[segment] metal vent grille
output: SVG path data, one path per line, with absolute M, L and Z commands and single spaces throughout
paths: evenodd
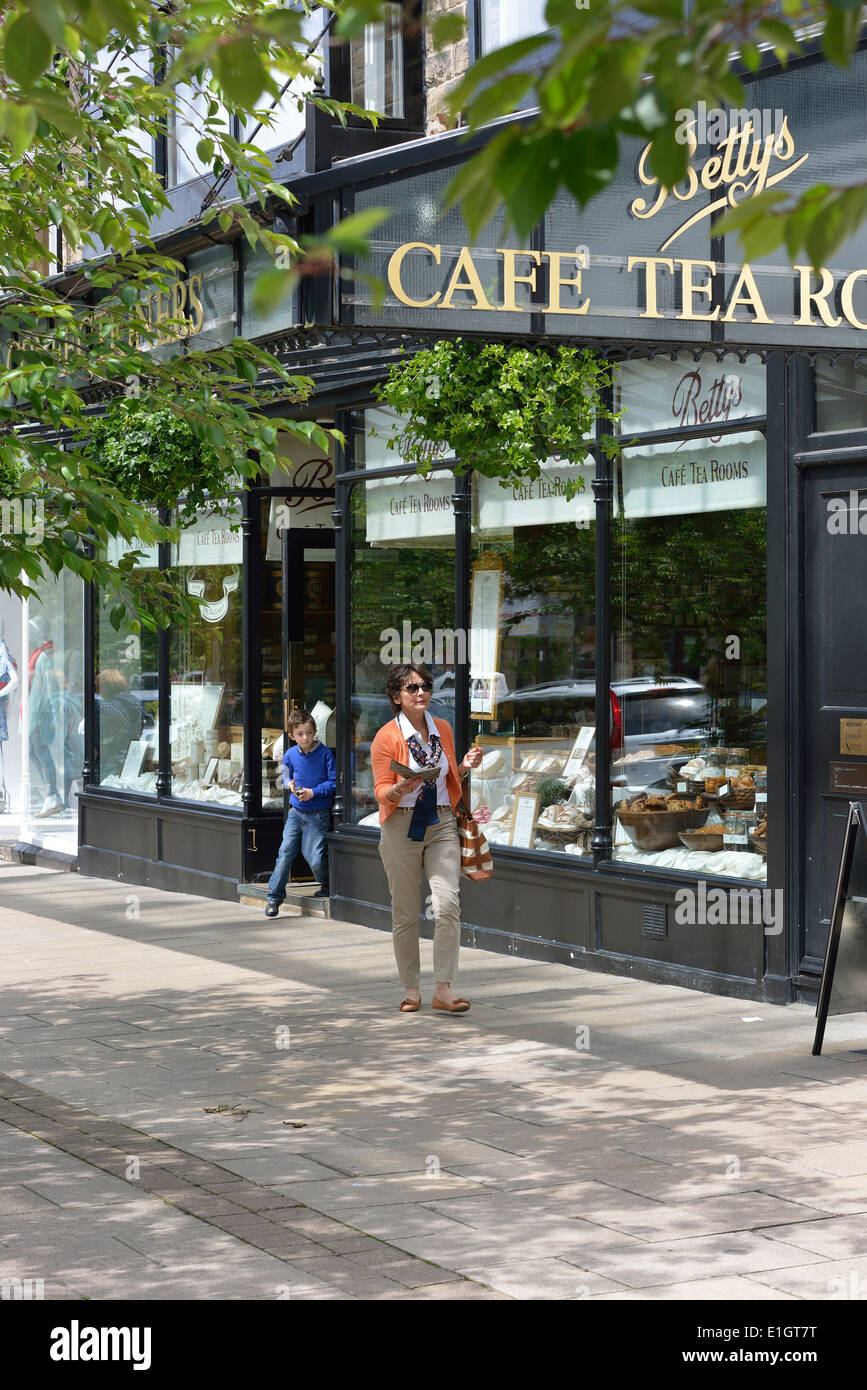
M 642 934 L 644 938 L 666 939 L 667 935 L 666 924 L 666 910 L 664 904 L 645 904 L 642 908 Z

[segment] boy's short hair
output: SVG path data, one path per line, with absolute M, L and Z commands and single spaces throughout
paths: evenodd
M 288 732 L 293 735 L 295 730 L 299 727 L 306 724 L 311 724 L 316 732 L 316 723 L 312 716 L 307 710 L 301 709 L 294 709 L 289 715 L 287 723 Z

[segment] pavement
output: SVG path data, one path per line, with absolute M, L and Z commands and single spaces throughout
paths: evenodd
M 431 1013 L 431 943 L 422 942 L 424 1008 L 403 1016 L 389 935 L 353 924 L 298 916 L 268 920 L 250 908 L 7 862 L 0 875 L 0 1297 L 105 1300 L 829 1300 L 867 1297 L 867 1016 L 830 1019 L 823 1057 L 812 1058 L 813 1012 L 807 1005 L 769 1006 L 464 948 L 459 984 L 474 1006 L 465 1017 Z

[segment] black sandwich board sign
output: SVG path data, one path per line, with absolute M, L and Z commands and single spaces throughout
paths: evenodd
M 851 802 L 846 826 L 817 1008 L 817 1023 L 812 1055 L 820 1055 L 827 1017 L 831 1014 L 844 1014 L 867 1010 L 867 805 L 862 802 Z

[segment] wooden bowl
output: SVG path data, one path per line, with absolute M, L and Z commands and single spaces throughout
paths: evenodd
M 762 836 L 758 837 L 754 835 L 750 835 L 750 841 L 755 851 L 766 859 L 767 855 L 767 836 Z
M 690 850 L 711 853 L 721 852 L 724 847 L 723 826 L 712 828 L 715 833 L 696 833 L 696 831 L 680 831 L 678 837 L 684 846 Z
M 641 811 L 616 808 L 616 814 L 624 828 L 629 839 L 636 847 L 648 852 L 655 852 L 663 849 L 680 847 L 679 833 L 704 825 L 711 811 L 710 807 L 689 811 Z

